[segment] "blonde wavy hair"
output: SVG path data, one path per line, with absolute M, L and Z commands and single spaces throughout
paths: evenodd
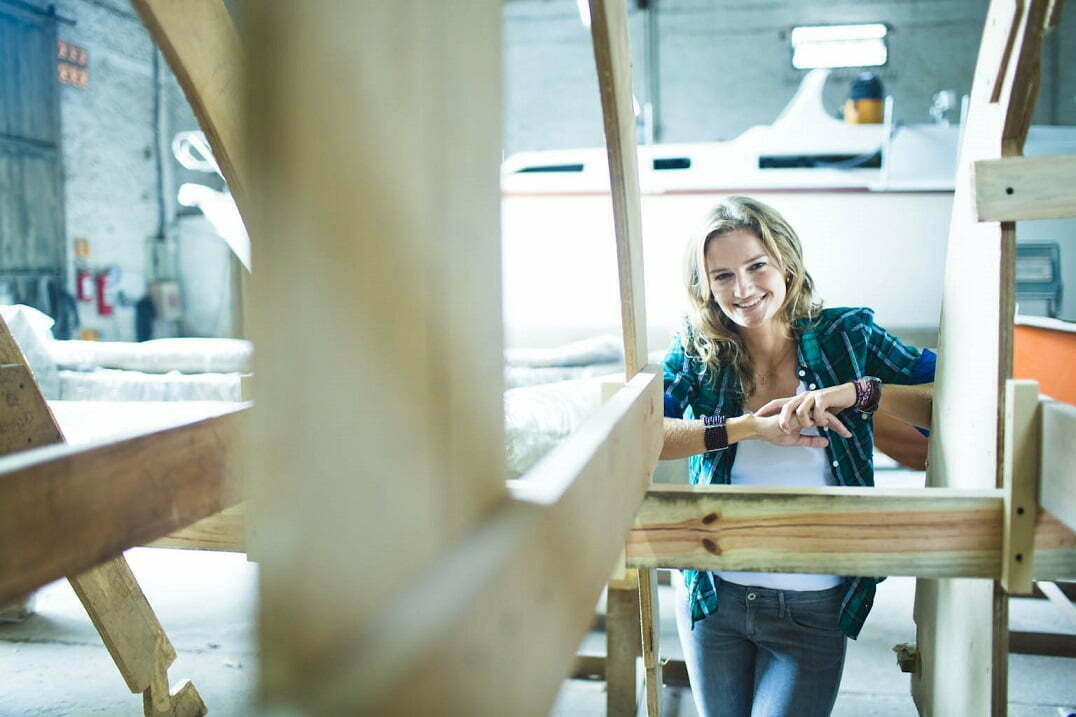
M 734 324 L 720 309 L 711 291 L 705 263 L 705 254 L 709 241 L 736 230 L 745 230 L 758 237 L 770 258 L 785 275 L 787 294 L 778 314 L 789 332 L 798 320 L 812 320 L 823 306 L 814 295 L 814 283 L 804 265 L 801 243 L 795 231 L 779 212 L 760 201 L 744 196 L 729 196 L 714 207 L 700 231 L 689 242 L 685 256 L 684 279 L 691 307 L 687 320 L 691 330 L 684 337 L 684 351 L 702 360 L 711 379 L 715 380 L 722 367 L 731 366 L 737 376 L 744 399 L 750 396 L 756 388 L 751 358 Z

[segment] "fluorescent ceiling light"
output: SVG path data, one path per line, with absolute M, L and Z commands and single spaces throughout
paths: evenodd
M 798 69 L 877 66 L 887 63 L 887 49 L 885 41 L 887 29 L 883 23 L 872 24 L 812 26 L 800 26 L 792 29 L 791 40 L 793 47 L 793 66 Z

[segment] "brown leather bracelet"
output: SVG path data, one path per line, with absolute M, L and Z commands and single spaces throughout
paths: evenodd
M 866 376 L 854 380 L 853 383 L 856 393 L 856 401 L 852 408 L 864 413 L 872 413 L 877 410 L 880 402 L 881 394 L 881 379 L 874 377 Z
M 726 426 L 726 420 L 724 416 L 717 415 L 715 416 L 703 416 L 702 419 L 704 427 L 704 431 L 703 435 L 706 452 L 710 452 L 722 450 L 728 447 L 728 436 Z

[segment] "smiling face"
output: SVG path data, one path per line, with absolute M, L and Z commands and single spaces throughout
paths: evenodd
M 749 231 L 738 229 L 708 239 L 705 249 L 705 267 L 710 290 L 721 312 L 738 326 L 748 329 L 756 329 L 767 325 L 778 315 L 786 296 L 786 285 L 783 271 L 768 253 L 759 237 Z

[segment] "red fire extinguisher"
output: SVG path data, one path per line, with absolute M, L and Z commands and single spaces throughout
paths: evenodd
M 107 293 L 110 272 L 106 270 L 97 273 L 94 278 L 96 293 L 97 311 L 100 316 L 109 316 L 113 314 L 113 306 L 110 302 Z
M 76 272 L 76 295 L 79 302 L 90 302 L 94 300 L 93 276 L 90 270 L 86 268 L 79 268 Z

